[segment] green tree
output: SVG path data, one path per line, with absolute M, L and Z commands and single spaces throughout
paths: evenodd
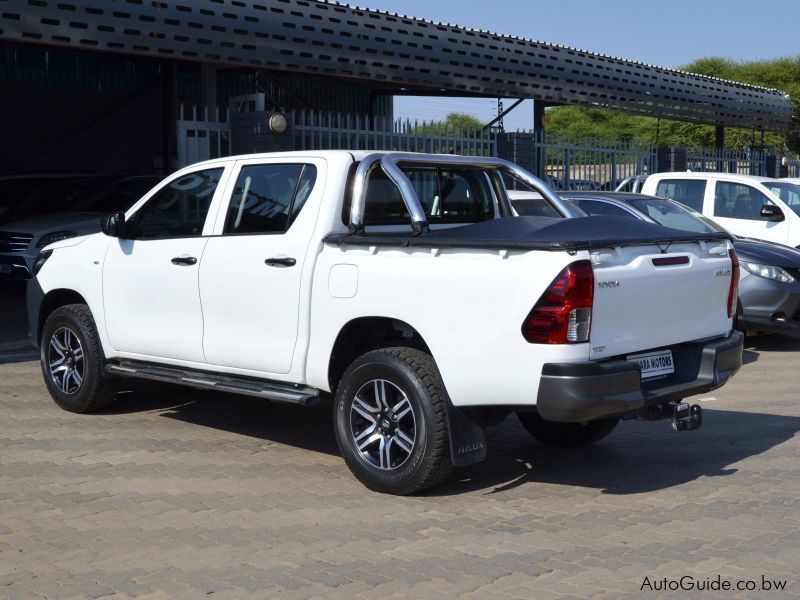
M 469 114 L 453 112 L 448 114 L 446 118 L 446 123 L 452 127 L 466 131 L 471 130 L 479 130 L 483 128 L 483 123 L 477 118 Z
M 604 138 L 623 139 L 667 145 L 678 145 L 704 147 L 715 146 L 715 127 L 700 124 L 663 120 L 659 123 L 656 118 L 626 114 L 611 110 L 569 106 L 553 108 L 548 111 L 548 130 L 569 135 L 587 135 Z M 767 60 L 739 62 L 717 57 L 701 58 L 681 68 L 686 71 L 734 81 L 778 89 L 789 94 L 795 106 L 795 114 L 800 114 L 800 56 Z M 761 144 L 761 133 L 729 127 L 726 131 L 725 145 L 732 150 Z M 795 123 L 793 129 L 786 134 L 769 132 L 764 135 L 764 144 L 774 144 L 780 148 L 786 147 L 795 152 L 800 152 L 800 123 Z
M 466 135 L 475 132 L 479 138 L 482 134 L 483 123 L 477 118 L 469 114 L 453 112 L 448 114 L 444 121 L 432 121 L 415 127 L 415 133 L 430 133 L 443 135 L 446 133 L 457 133 Z

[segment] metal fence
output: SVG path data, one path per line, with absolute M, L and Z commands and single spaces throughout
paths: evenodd
M 313 150 L 330 149 L 403 151 L 481 156 L 497 156 L 497 131 L 464 128 L 438 122 L 401 120 L 383 116 L 370 117 L 366 115 L 326 112 L 301 111 L 288 114 L 289 128 L 279 139 L 281 150 Z M 177 163 L 178 168 L 200 161 L 231 154 L 231 129 L 228 112 L 193 106 L 180 106 L 180 118 L 177 122 Z M 250 112 L 264 111 L 257 94 L 237 99 L 234 109 L 244 108 Z
M 732 150 L 705 149 L 687 148 L 686 165 L 687 170 L 703 172 L 720 172 L 763 176 L 767 176 L 767 153 L 763 151 L 745 149 L 740 151 Z
M 539 172 L 550 176 L 554 185 L 563 189 L 613 189 L 621 181 L 630 175 L 646 175 L 660 171 L 709 171 L 768 176 L 775 176 L 778 165 L 768 162 L 778 160 L 774 151 L 746 149 L 742 151 L 695 148 L 659 148 L 651 144 L 644 144 L 630 141 L 608 140 L 550 134 L 543 132 L 534 136 L 533 152 L 534 158 L 533 168 Z M 794 172 L 800 172 L 800 160 L 788 160 L 789 176 Z
M 562 135 L 545 132 L 501 133 L 494 129 L 463 128 L 439 122 L 402 120 L 389 117 L 314 111 L 288 113 L 289 128 L 285 133 L 271 138 L 271 148 L 286 150 L 311 150 L 334 149 L 405 151 L 480 156 L 498 156 L 498 150 L 507 158 L 550 180 L 554 187 L 561 189 L 612 189 L 626 177 L 670 170 L 715 171 L 759 175 L 775 174 L 775 155 L 762 150 L 720 151 L 713 149 L 658 148 L 653 144 Z M 230 155 L 232 151 L 232 133 L 227 110 L 181 106 L 177 126 L 177 159 L 179 168 L 202 160 Z M 267 115 L 260 93 L 234 99 L 233 110 Z M 794 154 L 782 162 L 789 177 L 800 177 L 800 158 Z
M 326 112 L 303 111 L 292 114 L 293 122 L 290 130 L 296 150 L 338 149 L 403 151 L 483 156 L 496 156 L 496 135 L 494 131 L 457 127 L 447 123 L 393 119 L 388 117 Z
M 181 105 L 179 109 L 179 118 L 177 122 L 177 167 L 181 168 L 196 162 L 231 155 L 229 118 L 227 110 L 211 109 L 203 107 Z
M 561 189 L 614 189 L 619 182 L 629 176 L 650 174 L 657 170 L 657 154 L 655 146 L 628 141 L 601 139 L 560 135 L 541 132 L 534 137 L 534 146 L 539 173 L 548 175 L 555 186 Z
M 785 157 L 782 162 L 787 171 L 787 177 L 800 178 L 800 155 L 792 154 Z

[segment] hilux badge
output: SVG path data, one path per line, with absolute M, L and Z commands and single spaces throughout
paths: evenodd
M 612 280 L 608 281 L 602 281 L 597 284 L 601 288 L 613 288 L 620 287 L 620 282 L 617 280 Z

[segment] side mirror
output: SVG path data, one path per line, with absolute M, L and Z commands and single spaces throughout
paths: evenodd
M 785 216 L 779 207 L 775 205 L 770 204 L 766 204 L 762 206 L 760 212 L 760 216 L 766 220 L 771 221 L 779 222 L 785 220 Z
M 112 215 L 105 217 L 101 220 L 101 231 L 106 235 L 112 237 L 120 238 L 124 237 L 126 221 L 125 220 L 125 212 L 119 212 Z

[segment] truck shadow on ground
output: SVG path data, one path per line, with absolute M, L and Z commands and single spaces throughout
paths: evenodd
M 775 334 L 771 335 L 749 336 L 744 341 L 745 354 L 749 351 L 758 353 L 759 351 L 780 352 L 795 352 L 800 350 L 800 337 L 796 337 L 787 335 Z
M 426 493 L 430 497 L 454 495 L 472 492 L 498 494 L 532 482 L 600 489 L 603 493 L 624 495 L 649 492 L 683 484 L 702 477 L 723 477 L 736 473 L 735 464 L 749 457 L 763 453 L 792 438 L 800 429 L 800 417 L 705 409 L 703 428 L 694 432 L 674 432 L 668 420 L 657 422 L 623 421 L 608 438 L 588 447 L 573 449 L 548 448 L 529 436 L 513 415 L 489 431 L 489 459 L 484 463 L 459 469 L 442 485 Z M 154 412 L 168 418 L 330 455 L 339 455 L 333 432 L 331 405 L 308 408 L 225 394 L 196 391 L 169 385 L 137 383 L 130 393 L 121 394 L 120 401 L 103 414 Z
M 19 347 L 15 347 L 13 350 L 0 352 L 0 365 L 7 364 L 11 364 L 38 361 L 39 357 L 39 350 L 33 347 L 27 347 L 20 345 Z
M 668 421 L 654 422 L 623 421 L 608 438 L 590 446 L 574 449 L 566 449 L 547 447 L 532 440 L 513 417 L 489 432 L 490 448 L 488 460 L 484 463 L 459 470 L 444 487 L 431 491 L 431 495 L 447 495 L 482 490 L 488 493 L 497 493 L 529 483 L 543 483 L 600 489 L 603 493 L 624 495 L 649 492 L 683 484 L 702 477 L 724 477 L 736 473 L 735 464 L 749 457 L 763 453 L 792 438 L 800 429 L 800 417 L 705 409 L 703 428 L 694 432 L 675 432 Z
M 748 336 L 745 341 L 743 355 L 743 364 L 745 365 L 753 363 L 759 360 L 761 352 L 795 352 L 800 350 L 800 337 L 794 337 L 786 335 L 776 334 L 772 335 Z
M 230 394 L 194 390 L 167 384 L 143 382 L 133 382 L 130 388 L 118 395 L 118 401 L 102 414 L 122 414 L 154 411 L 165 417 L 246 436 L 293 446 L 307 450 L 334 455 L 339 454 L 333 431 L 332 407 L 329 403 L 313 407 L 307 407 Z

